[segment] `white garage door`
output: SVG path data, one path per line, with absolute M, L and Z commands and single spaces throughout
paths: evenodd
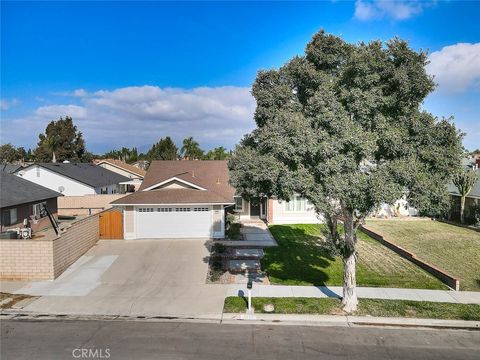
M 136 234 L 136 238 L 207 238 L 211 237 L 212 223 L 211 208 L 207 206 L 185 206 L 181 207 L 141 207 L 136 209 L 136 219 L 135 224 Z

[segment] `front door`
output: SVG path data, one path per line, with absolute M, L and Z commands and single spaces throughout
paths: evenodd
M 260 215 L 260 204 L 258 203 L 252 203 L 251 201 L 250 206 L 250 216 L 253 217 L 259 217 Z

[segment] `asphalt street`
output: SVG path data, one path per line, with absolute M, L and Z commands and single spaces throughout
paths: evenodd
M 133 321 L 16 320 L 2 320 L 1 325 L 1 359 L 120 359 L 307 359 L 436 359 L 479 359 L 480 349 L 480 331 L 403 329 L 360 327 L 322 327 L 279 325 L 233 325 L 206 323 Z

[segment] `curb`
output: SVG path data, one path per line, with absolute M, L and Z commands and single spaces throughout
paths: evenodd
M 10 309 L 5 309 L 0 312 L 0 320 L 40 321 L 44 320 L 65 321 L 131 321 L 154 322 L 175 322 L 204 323 L 232 325 L 249 324 L 249 325 L 318 326 L 357 327 L 378 327 L 450 330 L 461 330 L 480 331 L 480 321 L 429 319 L 411 318 L 355 316 L 331 315 L 289 314 L 263 314 L 225 313 L 220 317 L 211 315 L 199 316 L 166 316 L 141 315 L 137 316 L 119 315 L 78 315 L 56 314 L 37 313 L 21 311 Z
M 442 329 L 475 330 L 480 331 L 480 321 L 451 320 L 435 319 L 410 318 L 358 316 L 328 315 L 287 314 L 256 314 L 252 315 L 233 313 L 223 313 L 222 323 L 227 324 L 237 324 L 242 323 L 246 324 L 281 325 L 320 326 L 362 327 L 368 326 L 379 327 L 411 328 Z

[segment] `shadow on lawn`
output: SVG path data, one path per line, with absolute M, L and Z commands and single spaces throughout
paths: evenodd
M 269 276 L 293 284 L 309 283 L 316 286 L 324 286 L 330 277 L 326 269 L 332 266 L 336 259 L 319 243 L 321 241 L 320 230 L 318 235 L 313 235 L 306 232 L 304 228 L 290 225 L 275 225 L 269 228 L 278 243 L 277 247 L 266 249 L 265 257 L 262 260 L 262 269 L 267 270 Z

